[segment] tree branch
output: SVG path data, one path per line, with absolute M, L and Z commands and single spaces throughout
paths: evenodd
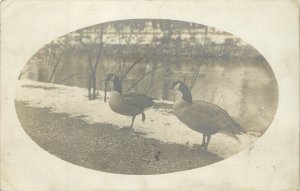
M 75 76 L 80 74 L 81 73 L 77 73 L 73 74 L 64 78 L 61 80 L 56 83 L 61 83 Z
M 199 63 L 198 63 L 195 76 L 194 77 L 194 78 L 190 87 L 190 90 L 192 90 L 196 82 L 196 81 L 198 78 L 201 66 Z
M 121 78 L 122 80 L 125 79 L 132 69 L 142 60 L 149 55 L 153 54 L 153 52 L 155 52 L 157 48 L 161 47 L 163 44 L 160 44 L 160 45 L 156 47 L 151 50 L 146 54 L 141 57 L 137 60 L 129 67 L 125 73 Z
M 51 82 L 53 78 L 54 74 L 55 73 L 60 62 L 61 61 L 57 60 L 53 68 L 49 78 L 48 77 L 48 82 Z
M 88 49 L 82 40 L 82 33 L 81 31 L 79 41 L 82 46 L 84 49 L 88 57 L 88 62 L 90 71 L 89 71 L 91 75 L 93 72 L 93 68 L 91 55 L 89 54 L 89 50 Z
M 121 78 L 121 81 L 123 81 L 134 67 L 142 60 L 147 56 L 152 54 L 165 44 L 167 44 L 169 41 L 173 33 L 171 31 L 167 39 L 168 40 L 163 41 L 162 43 L 157 46 L 141 57 L 131 65 L 125 73 Z
M 162 65 L 160 66 L 159 66 L 146 73 L 133 83 L 131 85 L 126 91 L 127 93 L 129 91 L 137 84 L 150 74 L 159 69 L 168 65 Z
M 100 39 L 98 50 L 99 48 L 98 52 L 94 66 L 94 73 L 96 73 L 95 71 L 99 62 L 102 52 L 103 48 L 103 36 L 104 30 L 102 25 Z

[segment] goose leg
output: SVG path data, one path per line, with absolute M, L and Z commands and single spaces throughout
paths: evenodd
M 207 141 L 204 147 L 205 149 L 206 151 L 211 138 L 211 135 L 208 135 L 207 137 Z
M 144 113 L 140 114 L 142 115 L 142 121 L 145 122 L 146 117 Z
M 204 133 L 202 134 L 203 136 L 202 141 L 202 145 L 201 143 L 200 147 L 204 147 L 206 145 L 205 142 L 205 137 L 206 137 Z
M 133 128 L 133 124 L 136 116 L 132 116 L 132 122 L 130 127 Z

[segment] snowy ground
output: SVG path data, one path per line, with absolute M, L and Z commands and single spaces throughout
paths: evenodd
M 110 108 L 108 104 L 103 102 L 103 92 L 100 92 L 100 99 L 92 101 L 90 101 L 86 98 L 87 93 L 86 89 L 61 85 L 37 82 L 35 81 L 23 80 L 18 82 L 18 86 L 16 96 L 16 101 L 26 101 L 31 107 L 42 108 L 49 108 L 54 113 L 63 113 L 67 114 L 71 117 L 79 117 L 86 122 L 90 124 L 102 123 L 115 125 L 117 129 L 127 127 L 131 124 L 131 118 L 114 113 Z M 156 107 L 146 111 L 146 121 L 144 124 L 141 120 L 141 116 L 136 118 L 133 131 L 141 132 L 143 137 L 156 139 L 163 142 L 181 144 L 187 146 L 191 146 L 195 144 L 201 144 L 202 140 L 202 135 L 190 129 L 179 121 L 176 116 L 172 115 L 169 109 L 158 108 Z M 218 155 L 221 157 L 226 158 L 240 151 L 248 146 L 255 141 L 258 137 L 254 136 L 256 132 L 250 132 L 246 135 L 240 136 L 240 143 L 228 136 L 220 133 L 213 136 L 207 150 Z

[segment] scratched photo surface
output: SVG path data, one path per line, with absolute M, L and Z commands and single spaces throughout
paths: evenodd
M 250 149 L 252 143 L 261 137 L 270 125 L 277 110 L 278 98 L 278 86 L 272 70 L 265 58 L 252 46 L 238 37 L 216 28 L 200 24 L 181 21 L 157 19 L 140 19 L 136 20 L 122 20 L 103 23 L 78 30 L 57 38 L 40 48 L 25 65 L 18 78 L 15 106 L 21 125 L 29 137 L 43 149 L 61 159 L 80 166 L 100 171 L 121 174 L 161 174 L 182 171 L 206 166 L 228 158 L 246 149 Z

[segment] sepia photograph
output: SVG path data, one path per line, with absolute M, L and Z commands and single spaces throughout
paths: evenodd
M 221 161 L 247 148 L 267 130 L 276 112 L 278 99 L 278 87 L 272 69 L 262 55 L 250 45 L 238 37 L 205 25 L 174 20 L 154 19 L 134 19 L 103 23 L 78 30 L 55 39 L 36 52 L 27 63 L 19 75 L 15 101 L 16 111 L 22 126 L 30 138 L 48 152 L 64 160 L 80 166 L 106 172 L 139 175 L 168 173 L 202 167 Z
M 26 1 L 4 0 L 1 4 L 1 71 L 0 190 L 6 191 L 221 191 L 293 191 L 299 189 L 299 42 L 299 2 L 295 0 L 267 1 L 252 0 L 236 1 L 221 0 L 203 1 L 118 0 L 110 1 L 103 0 L 87 1 L 80 0 L 52 1 Z

